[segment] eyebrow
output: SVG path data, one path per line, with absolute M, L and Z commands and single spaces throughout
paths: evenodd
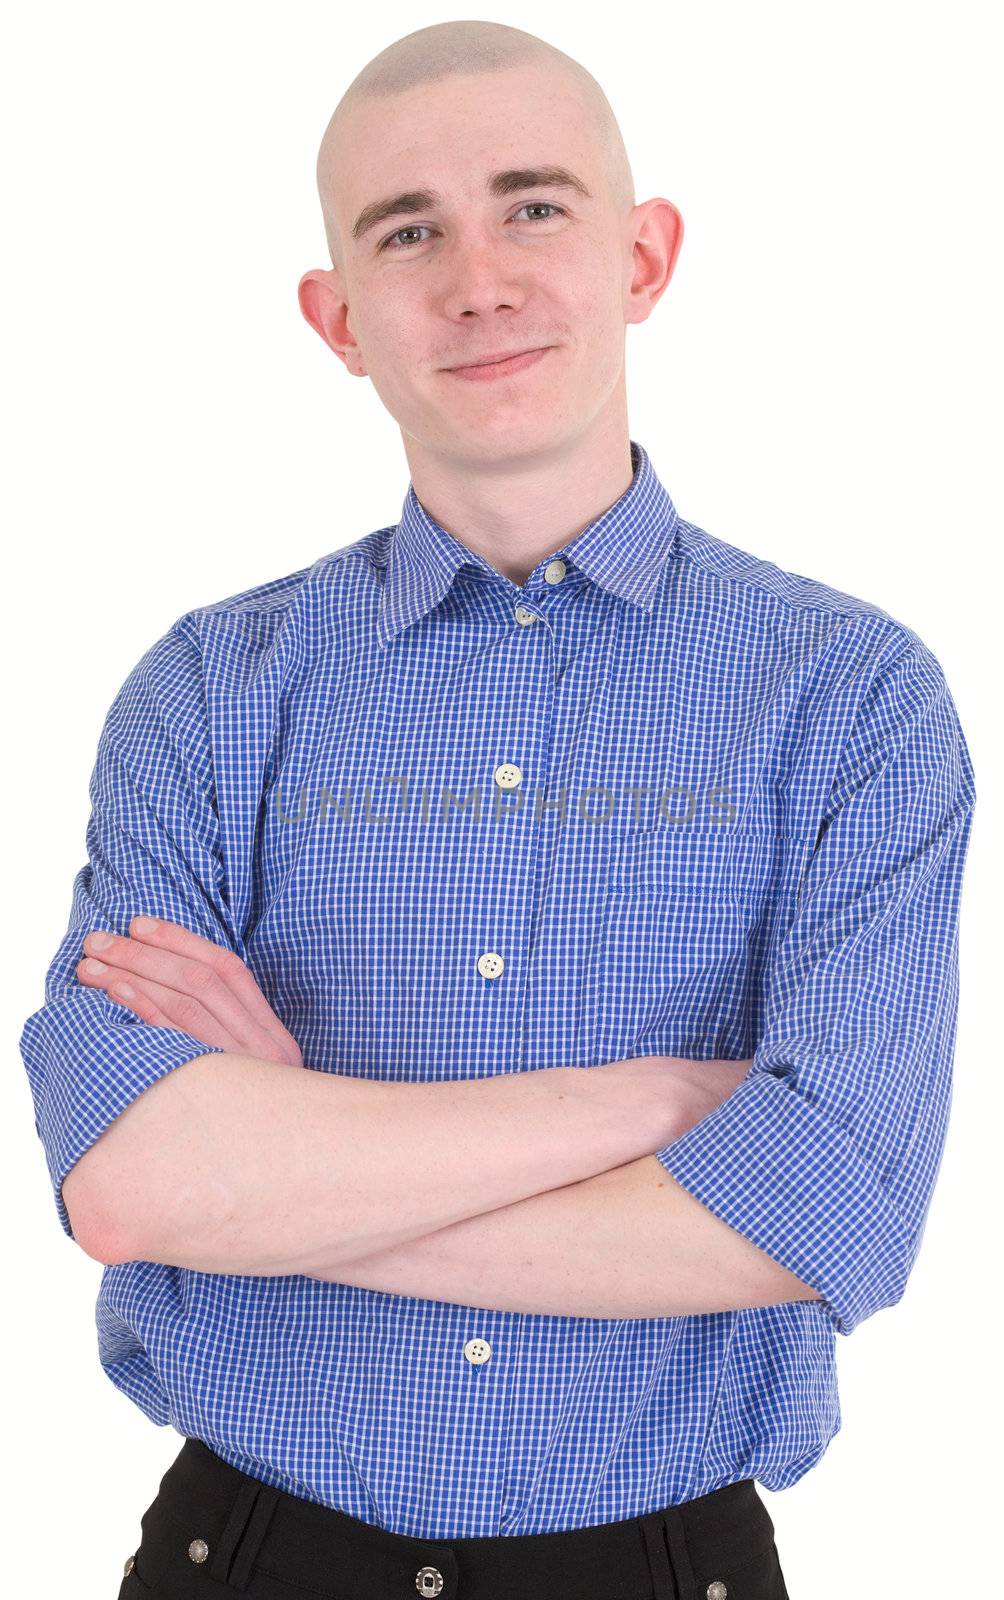
M 593 198 L 582 180 L 562 166 L 551 165 L 541 167 L 506 169 L 490 173 L 486 190 L 493 197 L 502 197 L 534 188 L 570 188 L 588 200 Z M 370 204 L 361 211 L 352 229 L 352 237 L 355 242 L 380 222 L 390 217 L 412 214 L 431 208 L 442 202 L 442 194 L 432 189 L 424 188 L 408 191 Z

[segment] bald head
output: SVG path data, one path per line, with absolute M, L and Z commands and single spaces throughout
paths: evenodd
M 334 268 L 344 270 L 345 255 L 335 208 L 347 151 L 346 131 L 356 108 L 424 87 L 439 84 L 453 76 L 486 73 L 500 74 L 524 67 L 546 68 L 574 93 L 589 123 L 606 180 L 609 200 L 618 216 L 625 216 L 635 205 L 633 179 L 621 133 L 607 99 L 596 80 L 572 58 L 536 36 L 504 24 L 478 21 L 452 21 L 423 28 L 392 43 L 362 69 L 339 100 L 322 138 L 317 161 L 317 181 L 329 251 Z

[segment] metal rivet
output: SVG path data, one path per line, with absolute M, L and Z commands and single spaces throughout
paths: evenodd
M 707 1600 L 727 1600 L 727 1588 L 725 1584 L 719 1580 L 715 1580 L 707 1587 L 706 1594 Z
M 444 1582 L 441 1572 L 433 1566 L 422 1566 L 416 1575 L 416 1587 L 421 1596 L 434 1597 L 438 1595 L 444 1586 Z
M 135 1564 L 135 1558 L 132 1554 L 126 1561 L 124 1567 L 124 1575 L 127 1576 L 132 1572 Z
M 207 1558 L 209 1552 L 207 1543 L 202 1538 L 197 1538 L 191 1542 L 188 1548 L 188 1555 L 193 1562 L 200 1563 L 204 1562 Z

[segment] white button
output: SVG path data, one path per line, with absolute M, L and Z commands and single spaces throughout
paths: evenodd
M 206 1560 L 209 1552 L 207 1543 L 203 1539 L 199 1538 L 192 1541 L 188 1548 L 188 1555 L 193 1562 L 202 1563 Z
M 488 952 L 481 955 L 478 959 L 477 965 L 479 973 L 486 978 L 495 978 L 501 974 L 505 964 L 502 956 L 495 952 Z
M 444 1585 L 444 1580 L 440 1571 L 433 1566 L 424 1566 L 417 1571 L 415 1582 L 420 1595 L 430 1597 L 438 1596 Z
M 495 780 L 502 789 L 513 789 L 519 785 L 522 775 L 520 770 L 514 763 L 504 763 L 495 769 Z
M 536 622 L 538 619 L 536 614 L 521 604 L 516 606 L 515 611 L 515 618 L 521 624 L 526 625 Z
M 551 584 L 556 584 L 562 580 L 566 573 L 567 568 L 565 562 L 559 558 L 554 558 L 545 569 L 544 574 L 545 581 Z
M 707 1600 L 727 1600 L 727 1586 L 719 1580 L 715 1580 L 707 1587 L 706 1594 Z
M 486 1363 L 491 1357 L 492 1352 L 490 1344 L 485 1340 L 478 1338 L 471 1338 L 464 1346 L 464 1356 L 471 1364 L 478 1365 Z
M 124 1575 L 127 1576 L 132 1572 L 135 1564 L 135 1558 L 131 1555 L 126 1561 L 124 1567 Z

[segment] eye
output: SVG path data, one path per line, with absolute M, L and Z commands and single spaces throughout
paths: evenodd
M 384 240 L 379 247 L 379 251 L 388 250 L 396 251 L 409 248 L 409 243 L 401 244 L 395 242 L 400 234 L 420 232 L 424 230 L 428 231 L 428 225 L 406 225 Z M 527 210 L 546 210 L 562 215 L 567 215 L 566 209 L 550 202 L 527 202 L 516 212 Z M 551 217 L 544 217 L 530 220 L 547 221 Z M 409 241 L 412 243 L 421 241 Z

